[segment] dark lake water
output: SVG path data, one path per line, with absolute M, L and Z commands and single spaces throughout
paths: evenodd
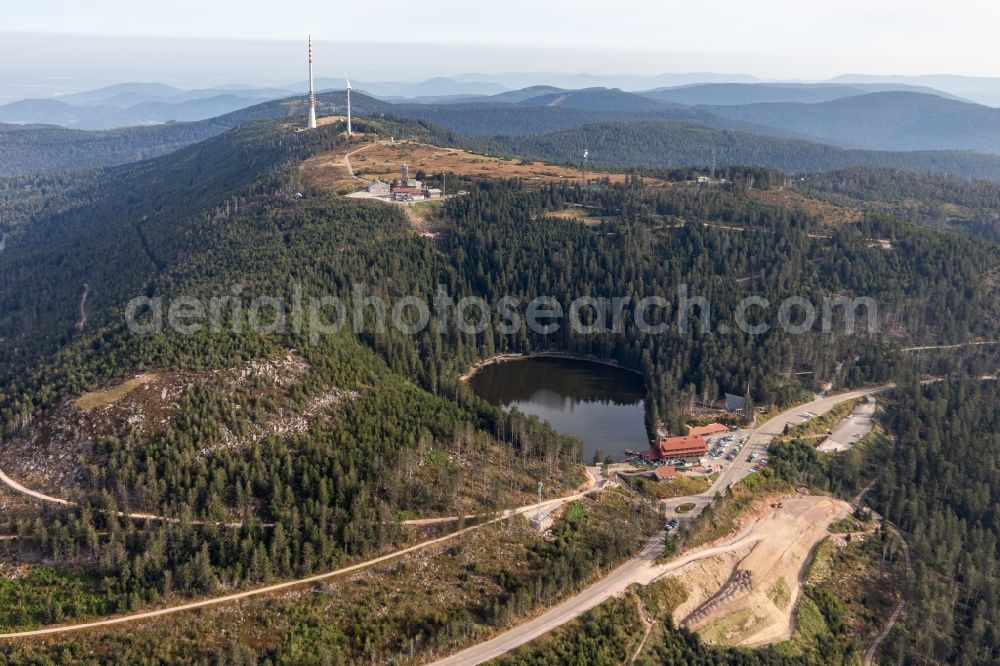
M 548 422 L 558 431 L 579 437 L 584 442 L 585 460 L 589 465 L 597 448 L 618 459 L 628 447 L 640 451 L 649 447 L 645 426 L 644 383 L 641 375 L 607 365 L 569 359 L 551 358 L 533 358 L 504 362 L 484 367 L 469 380 L 470 386 L 476 394 L 493 404 L 505 407 L 515 406 L 523 413 L 535 415 Z

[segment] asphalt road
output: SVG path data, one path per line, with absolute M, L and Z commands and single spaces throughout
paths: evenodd
M 772 418 L 752 431 L 740 452 L 734 461 L 726 463 L 723 472 L 707 491 L 698 495 L 671 499 L 664 502 L 669 509 L 673 509 L 682 504 L 695 502 L 696 508 L 684 516 L 695 516 L 709 503 L 714 499 L 715 495 L 749 475 L 756 461 L 750 463 L 747 459 L 751 452 L 758 452 L 758 460 L 766 456 L 766 446 L 776 436 L 782 434 L 787 425 L 796 425 L 806 420 L 800 415 L 806 411 L 819 415 L 826 413 L 837 405 L 856 398 L 872 395 L 888 390 L 892 386 L 883 386 L 875 388 L 855 391 L 817 398 L 811 402 L 794 407 Z
M 469 666 L 485 662 L 527 643 L 561 625 L 573 620 L 610 597 L 620 593 L 633 583 L 647 584 L 653 580 L 692 561 L 731 550 L 734 543 L 746 538 L 746 531 L 720 545 L 688 553 L 672 561 L 665 567 L 652 564 L 663 552 L 664 532 L 651 538 L 639 554 L 596 583 L 538 617 L 482 643 L 435 662 L 434 666 Z M 698 507 L 684 516 L 696 516 L 714 497 L 717 492 L 747 476 L 752 471 L 753 463 L 746 462 L 747 457 L 752 450 L 764 451 L 764 445 L 783 432 L 786 425 L 802 422 L 801 412 L 823 414 L 842 402 L 888 390 L 890 386 L 875 388 L 822 397 L 779 414 L 752 431 L 740 454 L 724 471 L 708 491 L 699 495 L 671 499 L 663 503 L 674 509 L 680 504 L 693 502 Z
M 647 583 L 666 573 L 695 559 L 726 551 L 730 546 L 725 545 L 686 554 L 664 567 L 654 567 L 653 563 L 662 552 L 663 532 L 648 541 L 640 553 L 604 578 L 538 618 L 447 659 L 440 663 L 455 664 L 476 664 L 504 653 L 529 641 L 573 619 L 634 583 Z M 362 562 L 330 572 L 241 592 L 170 607 L 77 624 L 51 626 L 41 629 L 0 634 L 0 640 L 53 635 L 156 618 L 282 591 L 360 570 L 448 540 L 503 519 L 501 517 Z M 783 430 L 785 423 L 801 421 L 797 415 L 803 411 L 812 411 L 819 414 L 846 400 L 883 391 L 889 386 L 822 398 L 790 410 L 770 420 L 751 434 L 742 456 L 728 467 L 709 491 L 698 496 L 671 500 L 676 503 L 698 500 L 699 509 L 714 497 L 715 491 L 746 476 L 753 465 L 743 462 L 752 446 L 761 446 Z M 0 480 L 11 489 L 47 502 L 68 503 L 27 489 L 0 472 Z M 597 491 L 606 484 L 597 477 L 595 487 L 577 495 L 581 496 Z M 543 504 L 563 504 L 568 498 L 547 501 Z M 747 537 L 745 533 L 728 540 L 728 544 Z M 163 518 L 142 515 L 151 519 Z
M 665 532 L 661 532 L 650 539 L 638 555 L 613 571 L 607 576 L 577 595 L 532 620 L 494 638 L 435 662 L 432 666 L 464 666 L 483 663 L 533 640 L 578 617 L 610 597 L 621 593 L 634 583 L 647 584 L 660 577 L 698 560 L 729 552 L 735 548 L 744 546 L 760 539 L 751 535 L 751 530 L 747 529 L 720 545 L 690 552 L 663 566 L 655 566 L 655 561 L 662 552 Z

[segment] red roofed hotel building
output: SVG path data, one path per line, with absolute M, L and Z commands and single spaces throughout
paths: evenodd
M 716 423 L 705 426 L 693 427 L 689 426 L 688 436 L 705 436 L 729 431 L 728 427 L 722 424 Z
M 699 436 L 683 436 L 681 437 L 668 437 L 659 439 L 648 451 L 643 454 L 644 458 L 651 461 L 661 460 L 680 459 L 688 460 L 701 458 L 707 454 L 707 443 L 705 439 Z

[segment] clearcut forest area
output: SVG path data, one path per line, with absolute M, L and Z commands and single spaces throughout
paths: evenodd
M 194 663 L 261 664 L 463 663 L 548 664 L 987 664 L 1000 660 L 998 558 L 1000 299 L 1000 155 L 968 150 L 994 116 L 983 107 L 922 92 L 861 89 L 857 98 L 807 86 L 750 90 L 735 86 L 642 94 L 607 89 L 514 91 L 464 100 L 393 101 L 353 90 L 350 127 L 342 91 L 318 94 L 318 128 L 306 129 L 306 99 L 286 96 L 187 121 L 114 128 L 92 114 L 73 117 L 103 127 L 0 126 L 0 664 Z M 595 454 L 534 405 L 558 412 L 576 401 L 622 407 L 597 384 L 551 386 L 502 405 L 479 396 L 469 378 L 485 366 L 556 357 L 585 373 L 594 363 L 632 375 L 644 440 L 635 451 L 610 442 Z M 632 304 L 660 296 L 639 318 L 584 307 L 587 329 L 475 326 L 475 308 L 454 309 L 446 322 L 433 309 L 441 294 L 488 303 L 615 297 Z M 213 304 L 216 319 L 193 328 L 177 326 L 170 305 L 184 299 Z M 928 128 L 901 112 L 912 96 L 958 123 Z M 436 315 L 411 331 L 378 323 L 377 299 L 409 326 L 424 308 Z M 332 326 L 336 308 L 310 309 L 318 296 L 339 301 L 353 325 Z M 886 117 L 911 123 L 907 136 L 878 133 Z M 280 327 L 278 302 L 301 304 Z M 874 302 L 856 313 L 822 303 Z M 819 304 L 811 322 L 801 302 Z M 825 452 L 835 432 L 847 440 Z

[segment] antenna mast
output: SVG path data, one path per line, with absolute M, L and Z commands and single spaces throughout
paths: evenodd
M 310 34 L 308 41 L 308 57 L 309 79 L 309 94 L 308 96 L 309 108 L 308 129 L 316 129 L 317 125 L 316 114 L 316 97 L 314 88 L 313 67 L 313 55 L 311 38 Z

